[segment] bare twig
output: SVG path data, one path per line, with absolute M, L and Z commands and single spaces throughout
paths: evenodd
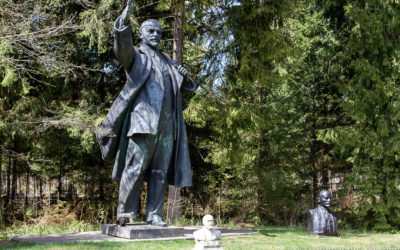
M 5 156 L 11 156 L 9 157 L 15 158 L 26 161 L 28 165 L 31 165 L 32 162 L 36 162 L 37 163 L 41 162 L 42 163 L 46 162 L 50 162 L 52 161 L 44 158 L 32 158 L 23 154 L 6 148 L 2 145 L 0 145 L 0 149 L 7 155 Z

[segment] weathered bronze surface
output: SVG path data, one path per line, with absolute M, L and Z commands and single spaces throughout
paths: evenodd
M 308 211 L 308 233 L 312 235 L 321 236 L 338 236 L 338 229 L 337 218 L 336 214 L 330 211 L 329 208 L 330 208 L 331 194 L 328 190 L 323 190 L 319 193 L 318 200 L 319 205 L 314 209 Z
M 131 0 L 128 0 L 127 6 L 120 17 L 116 21 L 114 27 L 115 36 L 114 43 L 114 51 L 117 58 L 126 71 L 127 80 L 125 85 L 110 109 L 105 120 L 99 128 L 97 137 L 101 150 L 103 159 L 115 159 L 112 177 L 120 180 L 118 212 L 117 220 L 122 226 L 128 218 L 136 218 L 143 180 L 148 181 L 148 191 L 146 209 L 146 219 L 149 224 L 160 226 L 168 226 L 162 219 L 164 199 L 168 183 L 177 187 L 192 186 L 192 177 L 185 124 L 183 119 L 180 89 L 194 91 L 196 87 L 185 68 L 177 64 L 157 49 L 161 38 L 161 25 L 155 20 L 150 19 L 142 23 L 140 30 L 140 36 L 142 43 L 138 49 L 133 44 L 131 26 L 129 17 L 135 8 Z

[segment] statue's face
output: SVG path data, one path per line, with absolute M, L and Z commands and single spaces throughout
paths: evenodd
M 147 25 L 141 30 L 140 37 L 142 39 L 142 43 L 143 43 L 154 48 L 156 48 L 159 46 L 161 38 L 161 35 L 162 29 L 158 26 L 154 24 L 150 24 L 148 25 Z
M 330 192 L 326 191 L 321 193 L 320 192 L 319 199 L 319 204 L 324 207 L 329 208 L 330 206 L 331 199 L 331 195 Z
M 204 216 L 203 221 L 203 225 L 207 228 L 212 228 L 214 225 L 214 220 L 213 216 L 209 215 L 205 215 L 207 216 Z

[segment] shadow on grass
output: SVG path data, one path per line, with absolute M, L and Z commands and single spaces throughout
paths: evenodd
M 17 242 L 5 240 L 0 242 L 0 249 L 28 249 L 38 244 L 22 242 Z
M 347 238 L 351 238 L 358 237 L 356 238 L 363 237 L 369 237 L 371 233 L 369 233 L 364 231 L 356 230 L 344 230 L 340 231 L 339 229 L 339 237 L 342 238 L 346 239 Z
M 258 231 L 261 235 L 269 237 L 277 237 L 277 235 L 271 234 L 270 235 L 267 231 L 263 230 L 259 230 L 261 231 Z
M 279 234 L 292 233 L 300 235 L 308 234 L 305 228 L 299 227 L 285 227 L 267 226 L 263 226 L 258 229 L 258 232 L 263 235 L 275 237 L 277 236 L 272 234 Z
M 192 241 L 184 241 L 172 241 L 140 242 L 118 242 L 112 241 L 90 242 L 79 242 L 57 243 L 45 244 L 35 243 L 21 242 L 9 241 L 1 242 L 0 249 L 135 249 L 139 250 L 141 249 L 145 250 L 160 249 L 185 249 L 189 246 L 192 246 Z
M 308 235 L 307 230 L 305 227 L 288 227 L 268 226 L 261 226 L 257 231 L 261 234 L 265 236 L 271 237 L 275 237 L 280 234 L 288 234 L 286 233 L 294 234 L 298 236 L 306 236 Z M 339 237 L 344 239 L 351 238 L 355 238 L 353 237 L 360 238 L 369 237 L 370 233 L 364 231 L 351 229 L 342 230 L 341 231 L 339 227 Z

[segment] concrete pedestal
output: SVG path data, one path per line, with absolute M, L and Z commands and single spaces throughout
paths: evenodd
M 143 239 L 160 238 L 175 237 L 184 236 L 184 228 L 171 226 L 167 227 L 161 227 L 144 224 L 128 224 L 123 227 L 118 226 L 114 224 L 103 224 L 101 227 L 101 231 L 103 234 L 129 239 Z

